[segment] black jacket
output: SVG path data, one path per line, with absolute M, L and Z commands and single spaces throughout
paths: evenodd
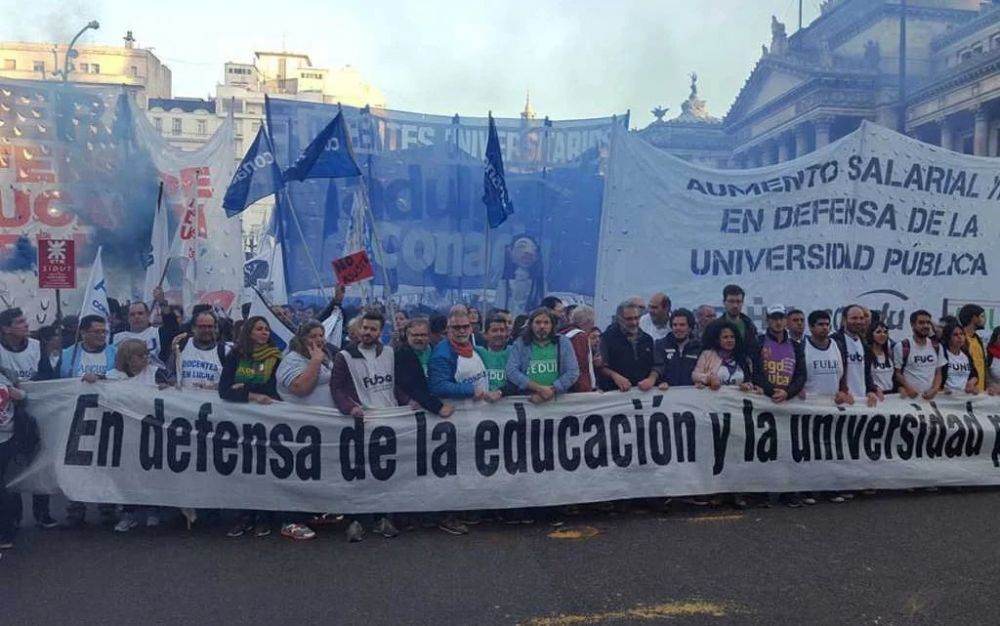
M 618 324 L 615 322 L 608 326 L 601 338 L 601 348 L 603 359 L 603 366 L 599 368 L 598 376 L 600 389 L 613 390 L 617 388 L 611 377 L 611 371 L 626 377 L 634 386 L 641 380 L 647 378 L 653 370 L 654 364 L 654 343 L 651 336 L 639 329 L 636 344 L 631 343 Z
M 795 362 L 791 379 L 788 385 L 783 387 L 789 399 L 796 396 L 802 391 L 806 381 L 806 369 L 803 343 L 793 341 L 785 330 L 783 340 L 792 343 Z M 779 387 L 770 382 L 764 367 L 763 349 L 767 335 L 759 335 L 757 340 L 754 354 L 752 360 L 754 364 L 755 384 L 763 389 L 765 395 L 772 398 L 774 393 Z
M 435 414 L 439 414 L 443 404 L 441 400 L 430 393 L 427 378 L 419 358 L 410 346 L 406 345 L 395 350 L 395 372 L 396 384 L 411 399 L 416 401 L 425 409 Z
M 659 381 L 666 382 L 672 386 L 693 386 L 692 373 L 702 350 L 700 342 L 694 337 L 689 337 L 682 350 L 678 350 L 678 345 L 675 336 L 671 331 L 663 338 L 654 342 L 654 369 L 657 373 Z

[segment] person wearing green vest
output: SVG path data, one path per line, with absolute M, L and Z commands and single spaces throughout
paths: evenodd
M 508 339 L 508 325 L 506 320 L 499 316 L 488 318 L 485 327 L 485 346 L 476 346 L 475 350 L 479 355 L 486 369 L 488 378 L 490 391 L 503 390 L 507 382 L 506 369 L 509 354 Z
M 522 336 L 512 343 L 506 369 L 507 381 L 521 393 L 528 393 L 531 402 L 540 403 L 552 400 L 559 394 L 566 393 L 576 381 L 580 372 L 573 346 L 568 338 L 555 332 L 557 325 L 557 316 L 548 309 L 540 308 L 531 313 Z

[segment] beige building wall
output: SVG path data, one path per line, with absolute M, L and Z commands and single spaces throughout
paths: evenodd
M 172 91 L 172 71 L 158 59 L 149 49 L 78 44 L 73 48 L 80 53 L 71 63 L 70 80 L 81 83 L 141 86 L 137 95 L 141 106 L 146 106 L 147 98 L 170 98 Z M 61 75 L 54 72 L 63 70 L 66 57 L 66 46 L 47 43 L 19 42 L 0 42 L 0 77 L 36 80 L 62 80 Z

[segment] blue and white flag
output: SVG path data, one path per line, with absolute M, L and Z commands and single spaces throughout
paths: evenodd
M 490 113 L 488 138 L 485 155 L 484 190 L 483 202 L 486 206 L 488 223 L 490 228 L 498 228 L 514 211 L 513 203 L 508 193 L 499 139 L 494 119 Z
M 84 290 L 80 313 L 80 321 L 86 315 L 98 315 L 107 321 L 110 317 L 109 305 L 102 260 L 102 247 L 99 247 Z
M 312 178 L 337 178 L 361 176 L 361 171 L 356 161 L 342 110 L 309 144 L 290 167 L 284 173 L 284 180 L 302 181 Z
M 277 163 L 273 146 L 264 124 L 262 124 L 251 146 L 238 167 L 226 191 L 223 201 L 223 206 L 229 218 L 240 213 L 259 199 L 278 192 L 284 185 L 280 168 Z
M 276 346 L 283 351 L 287 349 L 294 335 L 294 330 L 289 327 L 285 322 L 275 315 L 266 301 L 257 289 L 253 288 L 250 295 L 251 300 L 251 305 L 249 313 L 249 317 L 258 316 L 263 317 L 269 325 L 272 337 Z

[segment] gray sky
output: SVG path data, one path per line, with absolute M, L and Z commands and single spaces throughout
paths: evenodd
M 143 0 L 35 0 L 0 0 L 0 15 L 18 15 L 17 19 L 0 19 L 0 40 L 67 41 L 88 19 L 99 19 L 101 30 L 88 33 L 82 41 L 119 46 L 126 30 L 132 29 L 141 46 L 150 48 L 172 68 L 174 96 L 208 96 L 222 77 L 222 63 L 228 60 L 250 62 L 253 50 L 286 50 L 306 53 L 319 68 L 350 64 L 385 94 L 389 108 L 430 113 L 480 115 L 491 109 L 499 116 L 515 116 L 523 107 L 526 89 L 538 114 L 560 119 L 595 117 L 632 109 L 632 126 L 643 126 L 653 119 L 649 111 L 656 104 L 670 107 L 669 117 L 676 115 L 688 92 L 688 72 L 698 71 L 700 92 L 712 113 L 721 117 L 728 109 L 760 55 L 760 44 L 769 43 L 771 14 L 787 23 L 789 35 L 796 29 L 798 0 L 537 0 L 461 1 L 319 0 L 215 2 L 187 0 L 154 3 Z M 803 0 L 805 23 L 818 16 L 818 0 Z

